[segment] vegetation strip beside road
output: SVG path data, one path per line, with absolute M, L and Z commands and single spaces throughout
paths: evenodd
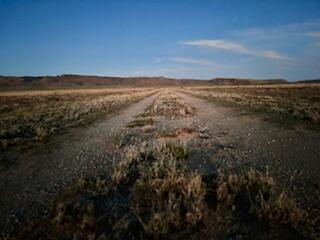
M 200 87 L 188 88 L 182 92 L 184 92 L 225 106 L 229 106 L 247 110 L 264 114 L 266 118 L 282 122 L 291 125 L 301 124 L 307 127 L 320 129 L 320 84 L 303 84 L 291 85 L 285 84 L 283 85 L 264 85 L 242 86 L 228 86 L 206 87 Z
M 152 89 L 134 89 L 112 90 L 108 89 L 104 90 L 94 90 L 73 90 L 51 91 L 27 91 L 23 92 L 0 94 L 0 100 L 1 104 L 0 111 L 0 125 L 2 126 L 0 130 L 0 152 L 12 146 L 25 147 L 45 140 L 52 135 L 60 133 L 71 127 L 88 124 L 108 114 L 113 113 L 157 92 Z

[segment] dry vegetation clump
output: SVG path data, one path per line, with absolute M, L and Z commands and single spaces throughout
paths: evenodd
M 156 127 L 153 125 L 144 125 L 146 126 L 142 126 L 140 129 L 141 132 L 146 133 L 151 133 L 155 131 L 156 131 Z
M 127 125 L 128 128 L 142 127 L 147 126 L 151 126 L 155 123 L 154 122 L 153 118 L 141 118 L 137 119 L 133 121 L 128 124 Z
M 198 131 L 194 128 L 175 128 L 170 130 L 166 130 L 158 131 L 157 134 L 157 139 L 159 140 L 163 140 L 167 141 L 171 139 L 177 139 L 184 140 L 195 137 L 196 136 Z
M 195 108 L 186 104 L 184 100 L 173 92 L 169 91 L 165 91 L 155 100 L 151 107 L 146 113 L 146 115 L 156 115 L 171 119 L 176 119 L 191 116 L 195 113 Z
M 306 212 L 302 211 L 290 197 L 284 192 L 278 188 L 274 180 L 268 171 L 264 172 L 260 172 L 252 169 L 241 174 L 220 173 L 217 182 L 216 195 L 217 193 L 217 211 L 226 213 L 225 217 L 231 219 L 230 224 L 237 225 L 244 232 L 251 231 L 244 223 L 250 223 L 256 226 L 261 235 L 265 234 L 267 236 L 280 237 L 284 232 L 288 236 L 294 236 L 300 230 L 304 228 L 307 221 L 307 217 Z M 257 220 L 259 224 L 254 224 Z
M 116 189 L 112 188 L 110 179 L 99 178 L 95 180 L 86 179 L 68 189 L 59 197 L 58 201 L 54 204 L 53 217 L 49 224 L 50 225 L 48 236 L 58 236 L 59 239 L 144 239 L 143 229 L 138 220 L 132 212 L 128 203 L 128 196 Z
M 286 120 L 299 120 L 318 125 L 320 124 L 320 84 L 305 84 L 289 85 L 282 85 L 232 86 L 217 87 L 195 88 L 190 91 L 190 89 L 184 92 L 219 103 L 230 106 L 235 106 L 244 107 L 250 110 L 267 113 L 272 113 Z
M 195 172 L 189 173 L 180 168 L 175 164 L 162 162 L 151 167 L 149 171 L 145 173 L 143 177 L 139 178 L 133 187 L 133 208 L 135 213 L 139 218 L 146 232 L 157 238 L 174 238 L 179 239 L 183 237 L 189 237 L 199 227 L 204 226 L 204 222 L 207 215 L 207 208 L 205 200 L 206 189 L 200 175 Z
M 101 91 L 97 92 L 92 90 L 77 92 L 68 91 L 60 93 L 41 93 L 37 95 L 36 93 L 23 95 L 19 94 L 15 94 L 0 96 L 0 150 L 6 149 L 9 145 L 24 144 L 37 141 L 42 141 L 55 133 L 64 131 L 70 127 L 81 124 L 85 124 L 97 119 L 105 114 L 116 111 L 145 97 L 154 93 L 154 90 L 137 91 L 133 89 L 131 93 L 129 90 L 120 94 L 116 91 L 112 92 L 108 91 L 105 92 Z
M 41 231 L 48 229 L 47 235 L 66 239 L 180 239 L 280 239 L 317 239 L 311 232 L 306 213 L 300 209 L 292 199 L 280 189 L 268 171 L 262 172 L 253 169 L 236 174 L 228 171 L 218 171 L 209 176 L 202 176 L 195 171 L 188 170 L 185 163 L 188 153 L 185 145 L 169 142 L 164 144 L 149 144 L 138 147 L 130 147 L 120 162 L 115 165 L 110 178 L 106 177 L 100 177 L 88 179 L 81 179 L 62 193 L 55 202 L 51 219 Z M 37 235 L 40 231 L 32 230 L 32 235 Z
M 168 159 L 174 159 L 174 161 L 179 161 L 187 158 L 188 154 L 185 145 L 178 145 L 172 142 L 168 142 L 159 145 L 155 143 L 151 146 L 144 143 L 141 147 L 131 146 L 129 148 L 120 162 L 116 163 L 113 169 L 112 177 L 112 181 L 114 186 L 118 186 L 130 184 L 134 183 L 144 172 L 154 164 L 156 165 L 159 162 L 168 161 Z

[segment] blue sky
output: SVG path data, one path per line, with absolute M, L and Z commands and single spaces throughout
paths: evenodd
M 79 0 L 70 1 L 48 0 L 0 0 L 0 75 L 58 75 L 66 73 L 117 76 L 163 76 L 181 78 L 195 78 L 208 79 L 216 77 L 283 78 L 291 80 L 320 78 L 320 0 L 250 0 L 246 1 L 234 0 L 122 0 L 109 1 Z

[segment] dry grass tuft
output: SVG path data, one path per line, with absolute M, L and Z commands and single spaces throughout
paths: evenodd
M 295 202 L 291 199 L 284 192 L 279 190 L 274 180 L 270 175 L 268 171 L 264 173 L 252 169 L 242 174 L 220 174 L 217 186 L 217 191 L 218 207 L 222 209 L 231 209 L 242 216 L 255 218 L 265 223 L 276 226 L 279 225 L 288 225 L 292 228 L 297 226 L 306 219 L 305 213 L 296 206 Z
M 104 178 L 99 177 L 95 179 L 88 179 L 80 178 L 77 182 L 67 189 L 59 196 L 59 200 L 54 204 L 52 223 L 58 231 L 71 232 L 74 237 L 80 236 L 86 238 L 88 238 L 97 234 L 99 227 L 99 223 L 103 216 L 102 207 L 99 203 L 99 201 L 107 197 L 109 192 L 108 184 L 108 180 Z
M 141 176 L 148 167 L 152 166 L 153 163 L 156 162 L 155 164 L 162 161 L 167 161 L 167 159 L 175 159 L 175 161 L 180 161 L 187 158 L 188 153 L 185 145 L 182 145 L 171 142 L 169 142 L 162 144 L 158 144 L 154 143 L 151 145 L 143 144 L 139 147 L 135 146 L 130 146 L 122 158 L 119 162 L 115 164 L 114 168 L 112 175 L 112 180 L 115 187 L 122 184 L 126 185 L 132 183 Z
M 133 121 L 128 124 L 127 125 L 128 128 L 142 127 L 147 126 L 151 126 L 155 123 L 154 122 L 153 118 L 140 118 L 142 119 L 137 119 Z
M 165 91 L 155 100 L 151 107 L 144 115 L 156 115 L 164 117 L 170 119 L 175 119 L 188 117 L 194 115 L 195 111 L 195 108 L 186 104 L 183 98 L 179 97 L 178 95 L 173 92 L 169 91 Z
M 136 182 L 133 188 L 133 208 L 135 213 L 143 224 L 145 231 L 152 234 L 157 237 L 174 236 L 187 234 L 191 230 L 202 224 L 207 214 L 207 209 L 205 200 L 206 189 L 199 174 L 195 173 L 188 173 L 177 168 L 177 165 L 163 162 L 152 167 L 152 169 Z
M 157 134 L 157 139 L 160 141 L 169 141 L 176 140 L 185 141 L 193 138 L 196 137 L 197 133 L 197 130 L 193 128 L 177 128 L 170 130 L 166 130 L 158 131 Z
M 150 133 L 156 131 L 156 127 L 152 125 L 146 125 L 140 128 L 141 132 L 146 133 Z

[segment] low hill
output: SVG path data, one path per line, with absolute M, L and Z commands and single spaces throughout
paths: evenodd
M 264 80 L 248 79 L 230 78 L 214 78 L 216 79 L 209 80 L 210 84 L 217 85 L 248 85 L 267 84 L 285 84 L 289 82 L 283 79 L 268 79 Z
M 168 86 L 179 86 L 222 85 L 240 85 L 263 84 L 278 84 L 289 83 L 285 80 L 280 79 L 270 80 L 258 80 L 248 79 L 226 78 L 217 78 L 209 80 L 181 79 L 177 79 L 161 77 L 108 77 L 96 76 L 74 75 L 61 75 L 59 76 L 44 76 L 34 77 L 26 76 L 22 77 L 0 76 L 0 88 L 62 88 L 85 87 L 114 87 L 121 86 L 145 87 Z
M 305 83 L 303 84 L 308 83 L 320 83 L 320 79 L 314 79 L 312 80 L 304 80 L 293 82 L 296 83 Z
M 0 76 L 0 87 L 21 87 L 25 86 L 36 87 L 50 87 L 54 88 L 67 87 L 89 87 L 112 86 L 156 86 L 173 85 L 177 85 L 177 80 L 167 78 L 159 77 L 155 77 L 151 78 L 147 77 L 134 77 L 130 78 L 110 77 L 91 76 L 75 75 L 63 75 L 59 76 L 54 76 L 32 77 L 10 77 Z

